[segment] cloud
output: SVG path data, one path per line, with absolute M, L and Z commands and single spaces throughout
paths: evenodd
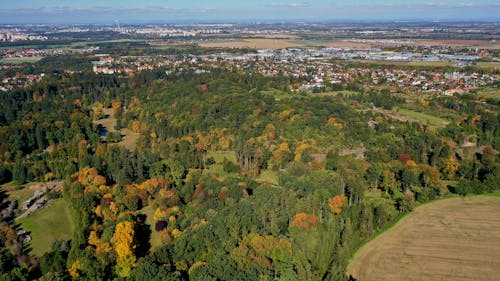
M 448 9 L 456 8 L 500 8 L 500 2 L 494 3 L 485 3 L 463 2 L 424 2 L 422 3 L 412 3 L 414 4 L 406 3 L 408 4 L 402 3 L 387 3 L 383 5 L 384 7 L 391 8 L 450 8 Z M 369 6 L 374 6 L 373 4 Z
M 294 8 L 300 8 L 309 7 L 311 6 L 309 2 L 302 2 L 290 3 L 280 2 L 276 2 L 268 5 L 268 6 L 273 7 L 277 7 Z
M 152 14 L 167 13 L 179 15 L 192 15 L 204 13 L 210 13 L 217 10 L 214 8 L 179 8 L 164 6 L 147 6 L 135 8 L 122 8 L 107 6 L 74 7 L 68 6 L 55 6 L 49 7 L 44 6 L 40 7 L 31 7 L 11 9 L 4 9 L 0 11 L 0 14 L 8 14 L 12 15 L 16 14 L 21 15 L 41 14 L 46 15 L 66 15 L 70 14 L 81 15 L 104 15 L 127 14 L 131 14 L 135 15 L 142 14 Z

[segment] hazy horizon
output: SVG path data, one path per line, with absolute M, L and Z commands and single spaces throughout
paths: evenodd
M 355 22 L 422 21 L 500 21 L 500 1 L 483 0 L 460 2 L 449 0 L 431 1 L 361 0 L 355 0 L 348 3 L 341 1 L 313 0 L 309 1 L 250 1 L 242 2 L 223 0 L 202 1 L 200 0 L 172 1 L 151 0 L 142 2 L 140 6 L 137 1 L 125 0 L 121 1 L 115 0 L 104 1 L 88 0 L 22 0 L 15 2 L 2 3 L 3 7 L 0 11 L 0 24 L 34 24 L 38 23 L 55 24 L 87 24 L 92 23 L 101 24 L 112 23 L 116 21 L 132 24 L 149 23 L 226 22 L 284 21 L 325 22 Z

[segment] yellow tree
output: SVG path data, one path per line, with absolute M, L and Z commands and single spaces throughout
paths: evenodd
M 122 114 L 123 108 L 122 110 L 122 105 L 121 101 L 117 100 L 116 100 L 112 102 L 112 108 L 113 116 L 118 117 Z
M 134 252 L 136 246 L 134 242 L 134 224 L 128 221 L 126 222 L 122 222 L 117 224 L 112 240 L 116 256 L 117 265 L 116 266 L 116 270 L 117 274 L 121 277 L 129 277 L 132 267 L 136 266 L 136 258 Z
M 281 143 L 278 147 L 273 153 L 271 159 L 270 159 L 274 166 L 281 168 L 282 168 L 285 163 L 289 161 L 290 161 L 292 154 L 290 149 L 288 143 Z
M 213 138 L 213 134 L 208 134 L 205 136 L 201 133 L 197 133 L 197 137 L 198 141 L 195 145 L 196 150 L 202 155 L 203 165 L 205 168 L 206 166 L 206 155 L 210 146 L 212 145 Z
M 342 207 L 345 205 L 346 201 L 346 197 L 343 195 L 338 195 L 333 197 L 328 200 L 328 204 L 333 213 L 338 214 L 340 214 L 342 210 Z
M 444 161 L 444 170 L 446 174 L 447 174 L 449 179 L 453 179 L 456 172 L 459 169 L 460 165 L 456 158 L 453 156 L 452 156 Z
M 99 120 L 104 117 L 104 110 L 103 112 L 104 107 L 102 103 L 98 103 L 93 109 L 93 114 L 94 120 Z

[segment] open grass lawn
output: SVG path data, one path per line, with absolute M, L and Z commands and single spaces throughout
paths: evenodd
M 500 62 L 478 62 L 476 66 L 478 68 L 484 69 L 487 70 L 499 70 L 500 68 Z
M 275 99 L 279 100 L 280 99 L 284 99 L 296 97 L 301 95 L 297 94 L 293 94 L 288 92 L 284 92 L 280 90 L 274 89 L 270 89 L 272 90 L 262 91 L 260 92 L 267 95 L 272 95 Z
M 209 158 L 213 157 L 216 162 L 221 162 L 225 159 L 226 159 L 236 164 L 237 162 L 236 157 L 236 153 L 233 151 L 216 151 L 214 152 L 208 152 L 208 153 L 207 157 Z
M 124 43 L 130 43 L 145 42 L 145 40 L 137 39 L 114 39 L 112 40 L 99 40 L 87 41 L 83 41 L 71 43 L 70 47 L 83 47 L 91 45 L 102 44 L 110 44 L 117 43 L 115 44 Z
M 22 204 L 24 202 L 34 195 L 35 191 L 43 186 L 41 183 L 36 182 L 32 182 L 24 184 L 25 185 L 18 186 L 11 182 L 12 183 L 8 183 L 1 186 L 1 190 L 5 191 L 8 194 L 11 199 L 15 199 L 18 203 L 19 205 L 19 209 Z
M 500 197 L 500 191 L 498 191 L 493 193 L 487 194 L 487 196 Z
M 319 46 L 329 46 L 327 45 L 332 44 L 334 43 L 330 40 L 292 40 L 294 41 L 289 41 L 291 42 L 300 45 L 304 47 Z
M 203 170 L 203 172 L 205 175 L 209 175 L 214 173 L 223 178 L 238 178 L 240 174 L 236 173 L 229 173 L 225 171 L 224 172 L 224 168 L 223 164 L 214 164 L 208 166 L 207 169 Z
M 140 136 L 140 133 L 135 133 L 128 129 L 123 127 L 120 131 L 122 137 L 122 141 L 117 144 L 129 150 L 134 150 L 136 142 Z M 108 117 L 102 119 L 93 121 L 94 124 L 103 125 L 101 126 L 105 127 L 107 132 L 116 132 L 115 128 L 117 121 L 115 117 L 113 117 L 113 110 L 110 108 L 104 108 L 103 111 L 104 115 Z
M 368 190 L 364 192 L 364 194 L 365 198 L 369 199 L 374 198 L 382 198 L 384 192 L 382 190 L 378 189 L 368 189 Z
M 0 63 L 5 64 L 13 64 L 30 63 L 34 63 L 39 61 L 44 57 L 27 57 L 19 58 L 21 57 L 16 57 L 14 58 L 5 58 L 0 60 Z
M 0 50 L 18 50 L 23 49 L 36 48 L 40 46 L 34 45 L 30 45 L 26 44 L 28 45 L 24 45 L 8 46 L 0 46 Z
M 122 136 L 122 141 L 117 144 L 131 151 L 133 151 L 135 147 L 135 145 L 140 136 L 140 133 L 135 133 L 130 130 L 126 128 L 125 129 L 121 129 L 120 132 L 123 137 Z
M 401 108 L 396 108 L 392 110 L 394 111 L 400 116 L 409 120 L 410 121 L 416 121 L 427 124 L 433 126 L 440 127 L 444 127 L 450 123 L 448 120 L 432 115 L 407 109 Z
M 266 183 L 274 185 L 279 185 L 277 172 L 270 170 L 262 170 L 258 178 L 256 180 L 261 183 Z
M 353 95 L 358 95 L 361 93 L 359 92 L 350 91 L 344 90 L 346 91 L 334 91 L 319 93 L 313 93 L 310 95 L 317 96 L 333 96 L 344 95 L 348 97 L 355 96 Z
M 68 205 L 63 199 L 56 199 L 48 206 L 41 209 L 24 219 L 16 221 L 21 224 L 21 227 L 31 233 L 32 240 L 31 243 L 32 253 L 39 256 L 50 250 L 54 241 L 61 239 L 67 240 L 71 239 L 73 228 L 73 223 Z
M 237 164 L 236 153 L 233 151 L 212 151 L 207 153 L 207 158 L 212 158 L 215 160 L 215 164 L 210 165 L 202 172 L 207 175 L 214 173 L 218 174 L 220 177 L 224 178 L 233 177 L 231 178 L 236 178 L 239 176 L 238 173 L 229 173 L 225 171 L 224 172 L 224 167 L 223 163 L 224 159 L 226 159 L 234 164 Z
M 476 196 L 441 200 L 420 206 L 390 229 L 365 245 L 356 253 L 349 265 L 348 272 L 359 281 L 383 280 L 497 280 L 500 275 L 500 220 L 498 216 L 500 212 L 500 192 L 494 196 Z
M 7 185 L 4 185 L 2 189 L 3 190 L 8 194 L 11 199 L 15 199 L 18 203 L 20 207 L 21 206 L 23 202 L 30 198 L 34 194 L 34 190 L 33 190 L 28 187 L 27 186 L 21 189 L 15 189 L 15 187 Z
M 154 214 L 155 210 L 150 206 L 144 208 L 139 212 L 147 216 L 146 220 L 146 224 L 150 225 L 151 231 L 150 243 L 151 245 L 151 250 L 153 250 L 159 247 L 163 244 L 160 237 L 159 233 L 155 231 L 155 227 Z
M 478 96 L 483 99 L 489 99 L 500 100 L 500 89 L 498 88 L 486 88 L 480 91 L 479 90 Z

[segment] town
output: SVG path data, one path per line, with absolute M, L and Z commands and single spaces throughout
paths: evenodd
M 417 53 L 408 53 L 384 52 L 380 50 L 370 50 L 336 49 L 328 48 L 326 49 L 290 49 L 274 50 L 268 49 L 242 55 L 236 55 L 228 53 L 220 53 L 196 56 L 190 55 L 181 57 L 177 56 L 110 57 L 105 54 L 98 55 L 99 60 L 93 61 L 93 69 L 94 73 L 112 74 L 117 73 L 131 74 L 145 70 L 151 70 L 159 68 L 167 68 L 171 72 L 185 65 L 195 72 L 201 73 L 212 68 L 224 67 L 249 72 L 256 71 L 262 75 L 271 77 L 284 76 L 299 78 L 304 82 L 290 90 L 297 91 L 326 89 L 326 84 L 331 89 L 342 89 L 341 85 L 348 85 L 361 80 L 366 86 L 377 86 L 392 87 L 401 91 L 414 91 L 442 95 L 450 95 L 468 93 L 480 86 L 492 85 L 500 79 L 500 74 L 479 73 L 473 70 L 466 71 L 463 67 L 464 62 L 468 65 L 479 59 L 480 55 L 470 54 L 444 54 L 436 53 L 428 57 Z M 415 70 L 397 69 L 379 66 L 370 68 L 356 67 L 349 67 L 350 62 L 356 62 L 355 57 L 375 61 L 440 61 L 451 62 L 462 67 L 453 71 Z M 484 49 L 477 53 L 488 53 Z M 337 59 L 342 59 L 335 62 L 329 62 Z

